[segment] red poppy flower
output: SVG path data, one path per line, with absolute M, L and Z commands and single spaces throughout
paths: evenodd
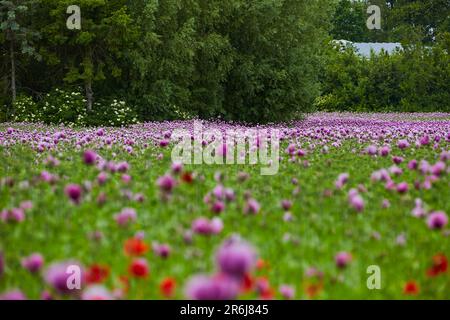
M 124 251 L 126 255 L 133 256 L 140 256 L 146 254 L 149 250 L 149 245 L 144 242 L 143 240 L 136 238 L 130 238 L 125 241 L 124 247 Z
M 268 288 L 267 288 L 260 293 L 260 298 L 264 300 L 269 300 L 273 299 L 275 295 L 275 291 L 270 287 Z
M 268 268 L 269 266 L 268 262 L 267 262 L 261 258 L 257 260 L 256 267 L 259 270 L 261 270 L 265 268 Z
M 407 295 L 415 295 L 419 294 L 420 289 L 419 288 L 418 284 L 414 281 L 408 281 L 405 285 L 403 291 L 404 294 Z
M 274 290 L 271 287 L 268 278 L 263 276 L 264 277 L 259 277 L 255 279 L 255 285 L 256 289 L 259 294 L 260 298 L 266 300 L 273 299 L 273 298 L 275 294 Z
M 427 270 L 427 275 L 430 277 L 434 277 L 446 272 L 447 272 L 448 268 L 448 261 L 444 254 L 437 254 L 432 258 L 433 262 L 433 263 L 432 267 Z
M 184 182 L 188 184 L 191 184 L 193 181 L 194 180 L 193 175 L 191 172 L 186 172 L 182 174 L 181 179 Z
M 241 291 L 244 293 L 246 293 L 252 290 L 254 286 L 255 281 L 254 280 L 250 274 L 246 273 L 243 278 L 241 284 Z
M 137 278 L 145 278 L 148 276 L 149 272 L 149 268 L 146 260 L 144 259 L 134 259 L 129 266 L 128 270 L 131 275 Z
M 175 279 L 168 277 L 164 279 L 163 279 L 160 284 L 160 290 L 161 294 L 167 298 L 169 298 L 173 296 L 175 288 L 176 288 L 176 283 Z
M 110 272 L 110 268 L 109 267 L 105 265 L 94 264 L 87 270 L 86 275 L 86 280 L 88 284 L 101 283 L 108 277 Z
M 317 283 L 307 283 L 305 287 L 305 292 L 309 299 L 313 299 L 320 294 L 323 288 L 323 283 L 321 282 Z

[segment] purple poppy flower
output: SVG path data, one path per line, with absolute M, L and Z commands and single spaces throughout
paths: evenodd
M 83 292 L 81 296 L 82 301 L 83 300 L 114 300 L 114 298 L 112 294 L 103 286 L 99 285 L 94 285 L 86 288 Z
M 157 255 L 162 258 L 166 258 L 170 255 L 171 251 L 171 249 L 169 245 L 167 244 L 155 244 L 154 246 L 153 244 L 153 249 L 156 255 Z
M 281 206 L 285 211 L 289 211 L 292 206 L 292 202 L 286 199 L 285 199 L 281 201 Z
M 412 170 L 416 170 L 418 166 L 418 164 L 417 160 L 413 159 L 414 160 L 409 161 L 408 165 L 408 169 Z
M 44 274 L 44 278 L 45 282 L 58 292 L 59 294 L 72 295 L 78 294 L 81 290 L 84 284 L 84 273 L 83 268 L 78 262 L 72 261 L 64 261 L 66 262 L 55 263 L 49 266 Z
M 117 164 L 116 169 L 118 171 L 122 173 L 124 173 L 128 171 L 130 167 L 128 163 L 126 162 L 121 162 Z
M 397 146 L 401 149 L 405 149 L 409 147 L 409 142 L 407 140 L 403 139 L 401 140 L 399 140 L 397 144 Z
M 0 295 L 0 300 L 11 300 L 9 301 L 16 300 L 27 300 L 26 296 L 25 295 L 22 291 L 16 289 L 16 290 L 9 291 Z
M 10 220 L 14 221 L 19 223 L 24 221 L 25 219 L 25 212 L 23 209 L 19 208 L 12 208 L 10 212 Z
M 430 139 L 429 136 L 424 136 L 422 137 L 421 137 L 419 141 L 420 145 L 424 146 L 429 144 L 430 143 Z
M 366 151 L 368 155 L 372 156 L 376 155 L 377 151 L 377 147 L 373 145 L 371 145 L 367 147 Z
M 351 190 L 350 190 L 348 198 L 349 200 L 350 205 L 358 212 L 362 212 L 364 209 L 364 202 L 363 198 L 359 195 L 357 190 L 353 189 Z
M 92 150 L 86 150 L 83 154 L 83 160 L 86 165 L 91 165 L 95 164 L 95 162 L 97 158 L 97 154 Z
M 396 188 L 398 193 L 403 194 L 407 192 L 409 188 L 408 183 L 404 182 L 402 182 L 398 184 Z
M 212 212 L 217 214 L 223 212 L 225 208 L 225 204 L 221 201 L 217 201 L 211 206 L 211 210 Z
M 349 178 L 349 174 L 347 173 L 343 173 L 339 175 L 335 183 L 335 185 L 337 189 L 341 189 L 347 182 Z
M 230 276 L 238 278 L 242 278 L 246 274 L 250 272 L 254 267 L 256 263 L 257 257 L 256 253 L 253 247 L 245 242 L 240 240 L 226 240 L 219 249 L 216 256 L 216 262 L 221 272 Z
M 38 272 L 42 267 L 44 263 L 44 259 L 41 254 L 37 253 L 35 253 L 23 259 L 22 260 L 22 266 L 29 271 L 29 272 L 34 273 Z
M 41 292 L 40 299 L 43 300 L 48 301 L 53 300 L 53 298 L 50 292 L 45 290 L 46 291 Z
M 221 219 L 217 217 L 214 217 L 210 222 L 210 229 L 212 234 L 217 234 L 221 233 L 224 227 L 223 223 Z
M 122 226 L 126 226 L 135 221 L 136 221 L 137 217 L 136 211 L 134 209 L 130 208 L 124 208 L 123 210 L 114 217 L 118 225 L 124 227 Z
M 234 201 L 236 197 L 235 194 L 234 190 L 230 188 L 226 188 L 225 191 L 225 199 L 230 202 Z
M 403 162 L 404 160 L 404 158 L 399 156 L 394 156 L 392 159 L 395 164 L 399 164 Z
M 161 191 L 165 193 L 171 193 L 175 186 L 176 185 L 176 181 L 175 180 L 172 176 L 168 175 L 164 175 L 158 179 L 157 184 Z
M 289 300 L 293 299 L 295 295 L 295 290 L 292 286 L 286 285 L 281 285 L 279 291 L 281 295 L 284 299 Z
M 70 199 L 73 203 L 78 204 L 79 204 L 81 199 L 82 193 L 82 189 L 79 185 L 75 184 L 70 184 L 65 187 L 65 193 Z
M 430 229 L 442 229 L 446 226 L 448 222 L 448 218 L 444 211 L 438 211 L 437 212 L 433 212 L 428 216 L 427 223 Z
M 195 233 L 204 235 L 208 235 L 212 233 L 210 221 L 206 218 L 202 218 L 204 217 L 196 219 L 195 219 L 192 224 L 192 231 Z
M 340 252 L 336 254 L 335 259 L 336 266 L 339 268 L 344 268 L 349 264 L 352 259 L 352 255 L 350 253 L 346 252 Z
M 226 276 L 221 275 L 215 276 L 198 275 L 190 279 L 187 284 L 185 290 L 185 294 L 188 299 L 197 300 L 231 300 L 236 298 L 239 292 L 239 287 L 238 283 Z
M 260 206 L 258 202 L 254 199 L 249 199 L 246 204 L 244 208 L 244 213 L 247 214 L 257 214 L 260 210 Z
M 446 165 L 444 162 L 440 161 L 439 161 L 430 168 L 430 171 L 433 175 L 438 176 L 439 176 L 445 171 Z
M 183 168 L 183 164 L 180 162 L 174 162 L 171 167 L 172 172 L 176 174 L 180 174 L 178 173 L 182 172 Z
M 388 156 L 390 152 L 390 150 L 389 146 L 384 146 L 380 148 L 380 155 L 384 157 Z

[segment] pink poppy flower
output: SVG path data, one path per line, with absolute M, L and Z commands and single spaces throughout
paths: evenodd
M 77 262 L 73 261 L 64 261 L 66 262 L 55 263 L 49 266 L 45 272 L 44 279 L 48 285 L 54 288 L 57 292 L 61 294 L 72 295 L 78 294 L 84 286 L 84 270 L 82 266 Z M 79 279 L 72 278 L 71 276 L 77 274 L 75 273 L 79 271 L 80 272 Z
M 260 206 L 258 202 L 254 199 L 249 199 L 246 204 L 244 208 L 244 213 L 247 214 L 257 214 L 260 210 Z
M 172 176 L 168 175 L 164 175 L 158 179 L 157 184 L 162 192 L 167 193 L 171 193 L 174 188 L 176 184 L 176 182 L 174 178 Z
M 0 295 L 0 300 L 6 300 L 13 301 L 17 300 L 18 301 L 23 300 L 27 300 L 27 299 L 25 295 L 22 291 L 16 289 L 16 290 L 9 291 L 4 293 Z
M 282 297 L 287 300 L 291 300 L 293 299 L 295 295 L 295 291 L 294 287 L 287 285 L 281 285 L 279 289 L 279 291 Z
M 115 219 L 118 225 L 124 227 L 122 226 L 126 226 L 135 221 L 136 221 L 137 217 L 136 211 L 134 209 L 130 208 L 124 208 L 119 214 L 115 215 Z
M 244 275 L 250 273 L 256 265 L 257 257 L 256 253 L 253 247 L 247 243 L 241 240 L 230 239 L 225 241 L 219 249 L 216 256 L 216 262 L 221 272 L 230 276 L 240 279 L 244 277 Z
M 65 193 L 70 199 L 73 203 L 78 204 L 79 204 L 81 199 L 82 193 L 82 189 L 79 185 L 75 184 L 70 184 L 65 187 Z
M 344 268 L 350 263 L 352 259 L 352 255 L 350 253 L 346 252 L 340 252 L 336 254 L 335 259 L 336 266 L 339 268 Z
M 81 296 L 82 301 L 83 300 L 114 300 L 114 298 L 112 294 L 103 286 L 99 285 L 94 285 L 86 288 L 83 292 Z
M 402 182 L 398 184 L 396 188 L 398 193 L 403 194 L 407 192 L 409 188 L 408 184 L 406 182 Z
M 29 271 L 29 272 L 34 273 L 38 272 L 42 267 L 44 263 L 44 260 L 41 254 L 37 253 L 35 253 L 23 259 L 22 260 L 22 266 Z
M 235 281 L 226 276 L 222 275 L 214 276 L 199 275 L 193 277 L 187 282 L 185 290 L 185 294 L 188 299 L 197 300 L 232 300 L 236 298 L 239 292 L 239 284 Z
M 438 211 L 437 212 L 433 212 L 428 216 L 427 223 L 430 229 L 442 229 L 446 226 L 448 222 L 448 218 L 444 211 Z
M 97 158 L 97 154 L 92 150 L 86 150 L 83 154 L 83 160 L 86 165 L 91 165 L 95 164 L 95 162 Z

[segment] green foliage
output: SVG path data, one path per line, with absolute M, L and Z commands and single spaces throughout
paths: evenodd
M 52 124 L 81 125 L 85 124 L 86 115 L 85 106 L 85 101 L 82 94 L 76 90 L 75 91 L 60 89 L 57 88 L 46 95 L 39 105 L 42 113 L 42 121 L 45 123 Z
M 87 115 L 85 121 L 86 125 L 95 126 L 100 126 L 104 125 L 109 126 L 123 126 L 135 123 L 137 123 L 137 115 L 131 107 L 127 105 L 125 101 L 119 101 L 115 99 L 109 101 L 105 99 L 100 102 L 94 103 L 94 107 L 91 113 Z
M 124 52 L 132 42 L 137 40 L 137 34 L 132 20 L 127 11 L 126 0 L 114 0 L 110 1 L 100 0 L 84 0 L 76 2 L 82 9 L 82 30 L 67 30 L 66 21 L 60 17 L 67 17 L 66 13 L 67 7 L 73 3 L 69 0 L 54 1 L 50 0 L 42 0 L 39 9 L 42 14 L 42 19 L 37 23 L 40 23 L 42 32 L 46 40 L 43 50 L 47 63 L 57 65 L 64 68 L 63 81 L 70 84 L 75 83 L 84 85 L 87 91 L 97 82 L 101 82 L 109 78 L 113 79 L 121 77 L 124 65 L 122 64 Z M 86 92 L 87 106 L 90 110 L 92 101 Z
M 19 122 L 43 122 L 49 124 L 63 124 L 73 126 L 99 126 L 103 125 L 110 126 L 123 126 L 135 123 L 137 122 L 137 116 L 132 107 L 128 106 L 125 101 L 119 101 L 115 99 L 104 99 L 98 102 L 94 103 L 92 112 L 87 113 L 85 109 L 85 100 L 80 90 L 69 90 L 56 88 L 56 89 L 45 95 L 43 99 L 37 103 L 30 96 L 20 95 L 17 99 L 14 105 L 14 112 L 12 120 Z
M 202 118 L 220 117 L 231 120 L 261 122 L 292 119 L 299 113 L 310 110 L 314 97 L 318 94 L 317 69 L 319 64 L 320 46 L 324 39 L 330 7 L 328 1 L 270 1 L 266 0 L 250 1 L 239 0 L 219 1 L 194 0 L 184 1 L 158 1 L 150 1 L 143 5 L 135 5 L 130 10 L 141 31 L 148 35 L 135 50 L 131 51 L 130 57 L 134 62 L 130 77 L 142 80 L 131 82 L 131 94 L 137 101 L 133 101 L 140 109 L 144 119 L 173 117 L 173 106 Z
M 340 0 L 337 5 L 333 17 L 332 22 L 333 26 L 331 31 L 331 35 L 334 39 L 341 40 L 341 39 L 355 42 L 364 41 L 367 34 L 366 20 L 367 20 L 366 10 L 367 6 L 364 2 L 356 2 L 349 0 Z
M 16 100 L 14 104 L 14 113 L 12 117 L 12 121 L 23 122 L 39 122 L 43 120 L 43 115 L 42 111 L 32 97 L 25 95 L 20 95 Z
M 434 42 L 440 33 L 450 32 L 450 2 L 447 0 L 397 0 L 388 2 L 394 2 L 390 14 L 389 23 L 389 27 L 392 32 L 393 36 L 402 41 L 407 42 L 412 42 L 418 40 L 426 43 L 430 43 Z
M 49 124 L 60 124 L 73 125 L 77 124 L 81 125 L 85 124 L 86 113 L 84 109 L 84 100 L 82 94 L 78 91 L 70 91 L 56 88 L 49 93 L 45 95 L 41 101 L 35 102 L 32 97 L 23 94 L 19 96 L 14 104 L 14 113 L 12 117 L 12 120 L 20 122 L 43 122 Z
M 0 30 L 4 35 L 6 40 L 13 43 L 14 49 L 26 55 L 32 56 L 38 60 L 42 58 L 40 56 L 36 51 L 32 41 L 40 37 L 39 33 L 26 27 L 24 23 L 26 22 L 26 15 L 29 14 L 29 7 L 32 1 L 8 1 L 2 0 L 0 3 Z
M 450 60 L 447 49 L 445 47 L 449 40 L 449 34 L 440 36 L 439 44 L 432 48 L 425 47 L 420 45 L 407 46 L 403 52 L 398 52 L 390 55 L 386 54 L 374 55 L 369 59 L 360 57 L 350 49 L 344 52 L 340 52 L 334 48 L 330 50 L 329 58 L 321 78 L 323 90 L 323 95 L 315 101 L 316 107 L 321 110 L 335 111 L 346 110 L 369 111 L 402 111 L 406 112 L 419 111 L 450 111 Z

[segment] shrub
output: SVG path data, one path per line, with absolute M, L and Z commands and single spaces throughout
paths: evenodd
M 137 115 L 135 111 L 131 107 L 127 105 L 125 101 L 120 101 L 116 99 L 111 100 L 113 101 L 104 100 L 94 103 L 92 112 L 86 115 L 86 118 L 82 120 L 85 124 L 93 126 L 123 126 L 135 123 L 137 123 Z
M 81 125 L 85 125 L 86 114 L 85 99 L 79 90 L 73 90 L 71 91 L 57 88 L 45 95 L 45 97 L 38 103 L 42 113 L 42 121 L 49 124 Z
M 450 108 L 450 58 L 446 44 L 450 42 L 450 34 L 444 34 L 438 43 L 432 47 L 425 47 L 421 45 L 410 45 L 405 47 L 404 51 L 388 54 L 373 55 L 369 58 L 362 58 L 355 54 L 351 49 L 341 52 L 335 49 L 330 49 L 327 62 L 321 75 L 322 91 L 322 97 L 315 99 L 315 107 L 320 110 L 335 111 L 349 110 L 354 111 L 367 111 L 426 112 L 439 111 L 448 112 Z
M 38 122 L 42 121 L 43 115 L 41 110 L 36 102 L 34 101 L 32 97 L 25 95 L 19 95 L 16 100 L 13 107 L 13 111 L 12 120 L 19 122 Z

